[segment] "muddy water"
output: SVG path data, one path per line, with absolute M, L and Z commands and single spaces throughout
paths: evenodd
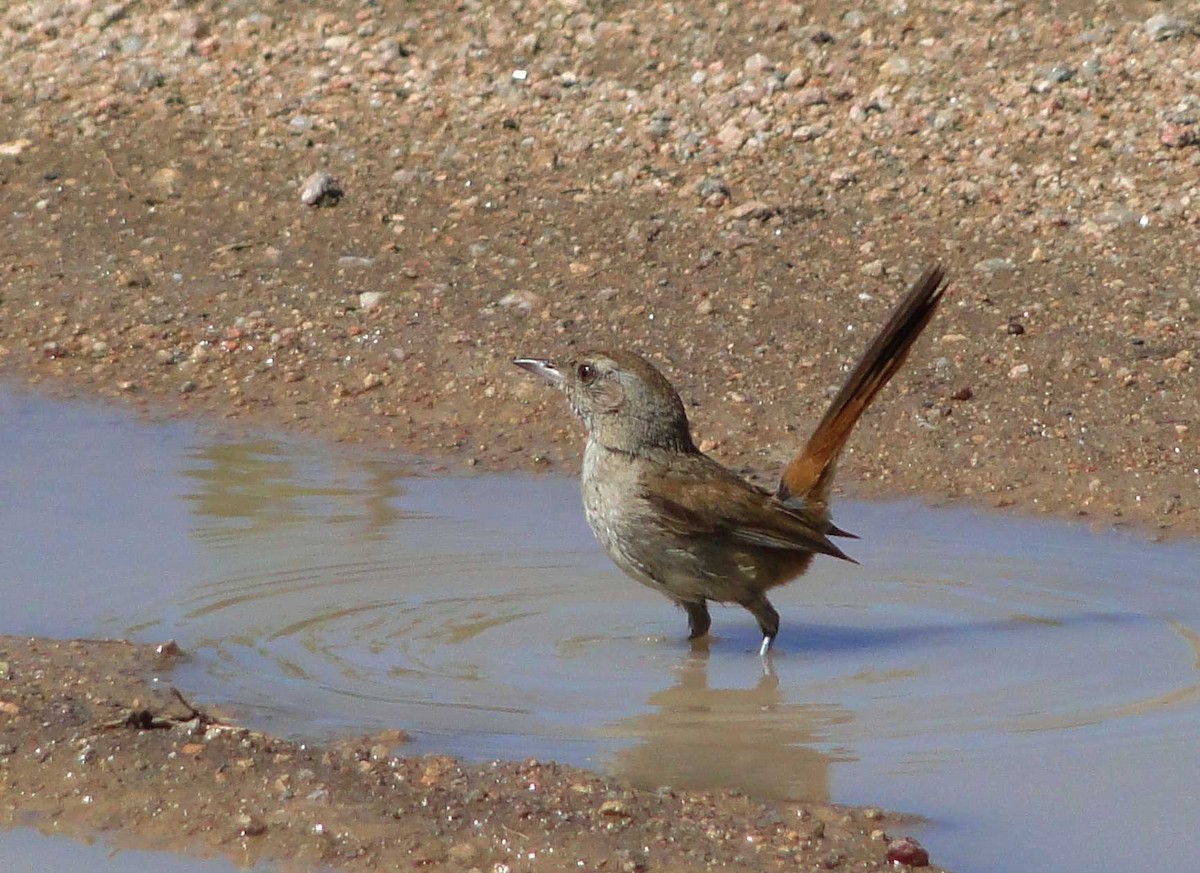
M 15 828 L 0 832 L 0 855 L 5 873 L 47 873 L 51 871 L 103 871 L 107 873 L 217 873 L 266 873 L 276 868 L 263 866 L 239 867 L 227 860 L 187 858 L 156 851 L 116 851 L 102 842 L 85 843 L 69 839 L 46 836 L 31 828 Z
M 175 639 L 194 656 L 177 680 L 202 702 L 233 708 L 250 725 L 293 735 L 362 734 L 400 726 L 414 734 L 413 751 L 445 751 L 473 758 L 536 756 L 592 765 L 649 786 L 738 786 L 761 795 L 882 804 L 931 817 L 923 836 L 941 864 L 960 871 L 1131 869 L 1190 869 L 1200 845 L 1200 754 L 1200 551 L 1195 544 L 1157 545 L 1047 521 L 1022 521 L 910 504 L 839 504 L 838 523 L 864 536 L 852 546 L 860 567 L 825 561 L 775 599 L 785 622 L 771 676 L 760 670 L 753 620 L 736 608 L 714 612 L 715 639 L 706 655 L 687 648 L 683 615 L 610 567 L 585 528 L 573 483 L 552 477 L 430 478 L 393 459 L 270 440 L 215 440 L 182 425 L 145 426 L 114 410 L 0 393 L 0 536 L 4 631 L 57 636 L 127 635 L 144 640 Z

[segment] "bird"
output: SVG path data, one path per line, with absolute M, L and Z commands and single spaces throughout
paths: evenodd
M 698 449 L 681 398 L 671 383 L 647 358 L 628 350 L 586 350 L 561 360 L 518 358 L 512 362 L 561 390 L 586 432 L 580 484 L 586 521 L 610 558 L 625 574 L 665 595 L 686 612 L 690 641 L 701 641 L 711 628 L 709 602 L 738 604 L 754 615 L 763 636 L 758 654 L 766 660 L 780 628 L 780 617 L 766 593 L 803 575 L 817 554 L 854 562 L 831 538 L 855 536 L 834 525 L 828 502 L 837 464 L 857 421 L 882 388 L 900 370 L 913 345 L 935 313 L 946 289 L 946 273 L 940 264 L 924 270 L 864 352 L 803 447 L 785 464 L 773 492 L 748 481 Z

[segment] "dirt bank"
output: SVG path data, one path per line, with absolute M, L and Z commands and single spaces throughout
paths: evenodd
M 496 468 L 576 464 L 579 436 L 559 400 L 508 366 L 515 354 L 551 355 L 577 345 L 624 345 L 650 354 L 682 388 L 703 444 L 728 464 L 769 473 L 797 446 L 847 365 L 922 263 L 940 259 L 953 273 L 953 296 L 902 376 L 863 423 L 844 468 L 843 484 L 860 493 L 914 493 L 1191 533 L 1200 529 L 1200 392 L 1196 391 L 1200 114 L 1186 71 L 1200 65 L 1196 21 L 1152 3 L 593 4 L 552 1 L 500 8 L 488 3 L 244 7 L 240 2 L 9 4 L 0 19 L 0 222 L 0 367 L 9 375 L 131 398 L 185 412 L 234 416 Z M 334 175 L 343 196 L 320 207 L 301 203 L 301 183 L 318 170 Z

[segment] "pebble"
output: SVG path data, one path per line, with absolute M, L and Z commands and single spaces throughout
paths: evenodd
M 268 825 L 257 816 L 245 813 L 242 813 L 237 816 L 237 822 L 238 834 L 241 836 L 259 836 L 267 832 Z
M 755 53 L 747 58 L 743 66 L 745 73 L 752 75 L 757 75 L 774 69 L 774 67 L 768 58 L 763 53 Z
M 719 196 L 723 199 L 728 198 L 731 192 L 729 187 L 723 179 L 716 177 L 706 176 L 695 184 L 695 192 L 701 199 L 706 200 L 715 196 Z
M 310 175 L 302 184 L 300 194 L 301 201 L 306 205 L 315 207 L 334 204 L 343 196 L 343 192 L 337 180 L 330 174 L 324 171 L 318 171 Z
M 359 309 L 368 312 L 382 308 L 383 298 L 383 293 L 376 291 L 367 291 L 359 294 Z M 281 333 L 281 340 L 284 338 Z
M 543 298 L 535 292 L 523 289 L 508 293 L 497 301 L 497 305 L 503 308 L 516 310 L 524 314 L 528 314 L 535 308 L 542 304 Z
M 1014 366 L 1009 370 L 1008 377 L 1011 379 L 1020 379 L 1028 376 L 1031 370 L 1030 365 L 1026 363 L 1022 363 Z
M 1163 11 L 1152 16 L 1144 22 L 1143 27 L 1147 35 L 1153 40 L 1159 41 L 1171 39 L 1181 36 L 1190 30 L 1188 23 L 1183 19 L 1172 16 Z
M 896 866 L 919 867 L 929 866 L 929 854 L 919 842 L 909 837 L 905 837 L 891 840 L 887 845 L 886 858 L 889 863 Z
M 18 139 L 0 143 L 0 157 L 20 157 L 27 149 L 33 145 L 33 141 L 27 138 Z
M 1011 272 L 1015 270 L 1015 262 L 1010 258 L 993 258 L 979 261 L 973 266 L 976 272 L 992 274 Z
M 765 220 L 777 213 L 778 209 L 760 201 L 751 201 L 732 208 L 727 215 L 732 220 L 752 219 Z
M 626 803 L 620 800 L 612 799 L 603 802 L 599 809 L 600 815 L 605 816 L 619 818 L 627 818 L 632 816 L 632 811 Z
M 879 73 L 882 78 L 906 78 L 910 76 L 912 71 L 910 62 L 906 58 L 897 55 L 890 58 L 882 63 L 879 68 Z
M 792 139 L 799 142 L 808 142 L 813 141 L 823 136 L 828 133 L 830 129 L 827 125 L 815 124 L 805 124 L 797 126 L 793 131 Z

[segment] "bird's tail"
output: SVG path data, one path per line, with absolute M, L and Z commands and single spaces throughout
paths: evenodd
M 878 393 L 902 366 L 912 346 L 932 317 L 945 289 L 945 272 L 939 264 L 927 269 L 915 283 L 866 351 L 832 402 L 804 448 L 788 462 L 781 475 L 776 495 L 782 500 L 799 498 L 811 509 L 824 510 L 838 459 L 857 421 Z

